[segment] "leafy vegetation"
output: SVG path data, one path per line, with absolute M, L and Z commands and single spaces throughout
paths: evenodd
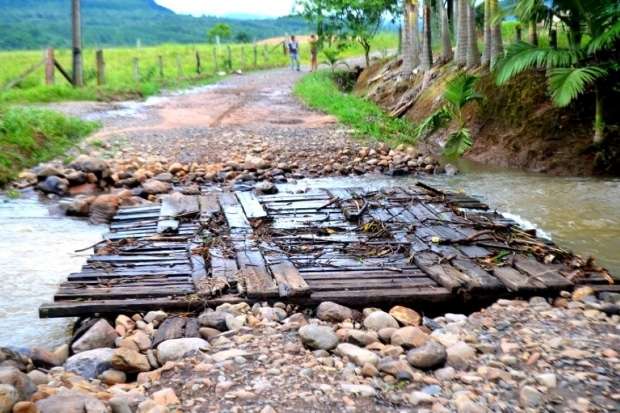
M 416 130 L 414 125 L 406 120 L 391 117 L 380 109 L 376 104 L 355 96 L 345 93 L 338 89 L 330 72 L 320 71 L 305 76 L 295 86 L 295 94 L 311 107 L 323 111 L 336 117 L 339 121 L 355 130 L 360 137 L 371 137 L 378 140 L 399 143 L 415 143 Z
M 98 124 L 64 116 L 58 113 L 47 110 L 26 108 L 11 108 L 9 109 L 0 109 L 0 185 L 4 185 L 13 178 L 18 171 L 48 160 L 60 155 L 82 138 L 98 128 Z
M 163 43 L 198 43 L 206 41 L 207 30 L 220 23 L 231 26 L 233 37 L 243 32 L 250 40 L 270 38 L 288 33 L 307 33 L 310 29 L 302 17 L 284 17 L 273 19 L 244 20 L 212 17 L 194 17 L 187 15 L 177 15 L 170 10 L 158 5 L 152 0 L 82 0 L 83 34 L 84 46 L 91 47 L 127 46 L 135 45 L 139 42 L 143 45 L 155 45 Z M 58 48 L 67 48 L 71 46 L 70 1 L 64 0 L 0 0 L 0 49 L 40 49 L 51 46 Z

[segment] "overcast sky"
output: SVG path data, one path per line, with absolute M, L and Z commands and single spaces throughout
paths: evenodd
M 287 15 L 290 13 L 294 0 L 154 0 L 159 4 L 172 10 L 179 13 L 198 15 L 212 15 L 219 16 L 227 14 L 236 13 L 252 14 L 271 17 Z

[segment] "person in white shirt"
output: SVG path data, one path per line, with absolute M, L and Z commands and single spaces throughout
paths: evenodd
M 288 49 L 291 61 L 291 69 L 294 70 L 300 71 L 299 48 L 299 44 L 296 39 L 294 35 L 292 35 L 288 44 Z

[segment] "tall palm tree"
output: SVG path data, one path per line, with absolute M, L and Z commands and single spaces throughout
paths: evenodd
M 457 0 L 457 13 L 458 19 L 456 41 L 457 41 L 456 52 L 456 62 L 458 66 L 465 66 L 467 62 L 468 32 L 468 15 L 468 0 Z
M 567 106 L 580 95 L 589 91 L 594 92 L 595 101 L 594 114 L 594 131 L 593 142 L 598 145 L 604 141 L 604 109 L 603 92 L 612 73 L 616 77 L 620 71 L 617 67 L 617 55 L 620 48 L 620 6 L 616 0 L 553 0 L 548 10 L 548 21 L 561 21 L 569 32 L 567 48 L 542 47 L 522 42 L 509 47 L 506 56 L 499 64 L 496 82 L 501 85 L 520 73 L 532 68 L 546 69 L 547 85 L 553 103 L 560 107 Z M 526 6 L 534 6 L 537 0 L 519 0 Z
M 490 65 L 491 57 L 491 0 L 484 0 L 484 41 L 483 39 L 484 47 L 482 57 L 482 65 L 486 67 Z
M 465 0 L 467 4 L 467 45 L 466 66 L 469 68 L 477 68 L 480 64 L 480 54 L 478 46 L 477 37 L 476 27 L 475 10 L 473 3 L 468 0 Z
M 491 39 L 490 48 L 490 61 L 491 67 L 494 67 L 498 59 L 502 56 L 504 51 L 501 27 L 501 12 L 498 0 L 490 0 L 490 12 L 491 32 L 490 41 Z
M 404 0 L 403 5 L 404 5 L 403 44 L 403 60 L 402 71 L 408 75 L 412 73 L 414 68 L 420 64 L 419 56 L 420 52 L 418 30 L 418 11 L 417 0 Z
M 422 70 L 426 71 L 430 70 L 433 61 L 432 54 L 432 41 L 431 18 L 431 0 L 424 0 L 423 7 L 423 38 L 421 58 L 421 66 Z
M 451 40 L 450 27 L 447 11 L 443 0 L 437 0 L 436 7 L 438 14 L 440 25 L 441 36 L 442 44 L 442 59 L 445 63 L 453 59 L 453 55 Z

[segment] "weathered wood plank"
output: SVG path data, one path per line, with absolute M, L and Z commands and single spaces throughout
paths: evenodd
M 219 202 L 228 224 L 231 229 L 251 229 L 251 226 L 247 219 L 241 206 L 238 202 L 237 199 L 233 193 L 223 193 L 219 195 Z
M 464 285 L 463 274 L 450 265 L 448 264 L 441 263 L 441 257 L 435 253 L 429 252 L 421 252 L 419 253 L 414 253 L 413 256 L 414 261 L 418 267 L 424 271 L 429 277 L 448 290 L 452 292 Z
M 535 278 L 531 278 L 511 267 L 503 266 L 505 267 L 497 267 L 493 269 L 494 275 L 499 278 L 510 291 L 523 292 L 531 292 L 543 289 L 545 288 L 545 284 Z
M 462 273 L 468 276 L 469 280 L 466 284 L 466 287 L 471 290 L 483 290 L 486 292 L 494 292 L 505 288 L 504 286 L 497 278 L 486 271 L 469 259 L 463 259 L 460 258 L 452 260 L 452 265 Z
M 516 256 L 514 260 L 514 266 L 519 270 L 534 278 L 539 280 L 545 284 L 549 288 L 556 289 L 570 289 L 574 284 L 561 275 L 555 266 L 541 264 L 533 258 L 527 258 L 519 256 Z
M 267 218 L 267 213 L 254 193 L 250 191 L 236 191 L 235 194 L 244 211 L 246 216 L 250 221 L 254 220 L 263 219 Z
M 415 306 L 417 303 L 430 302 L 428 303 L 445 301 L 451 298 L 452 294 L 447 289 L 439 287 L 434 287 L 430 288 L 383 289 L 359 290 L 337 291 L 324 291 L 310 294 L 313 302 L 334 301 L 344 304 L 353 305 L 365 305 L 382 302 L 406 302 L 411 306 Z
M 193 214 L 197 214 L 200 210 L 198 202 L 198 197 L 184 195 L 179 192 L 174 192 L 173 194 L 163 196 L 159 219 L 157 226 L 157 232 L 161 234 L 166 233 L 175 233 L 178 231 L 180 224 L 179 217 L 187 217 Z
M 310 288 L 295 266 L 289 260 L 282 260 L 279 264 L 274 264 L 269 267 L 277 283 L 280 297 L 289 297 L 301 295 L 306 295 L 310 293 Z
M 212 218 L 215 214 L 221 211 L 220 206 L 218 200 L 218 193 L 208 193 L 199 197 L 200 215 L 200 220 L 205 222 Z
M 209 252 L 210 257 L 211 273 L 211 277 L 218 277 L 226 279 L 230 283 L 236 283 L 236 276 L 238 269 L 238 267 L 235 259 L 230 258 L 226 258 L 221 250 L 217 248 L 211 248 Z
M 278 289 L 274 280 L 269 273 L 266 267 L 262 256 L 259 250 L 248 249 L 239 250 L 236 252 L 238 264 L 240 268 L 241 276 L 245 281 L 247 296 L 251 298 L 262 298 L 279 297 Z

